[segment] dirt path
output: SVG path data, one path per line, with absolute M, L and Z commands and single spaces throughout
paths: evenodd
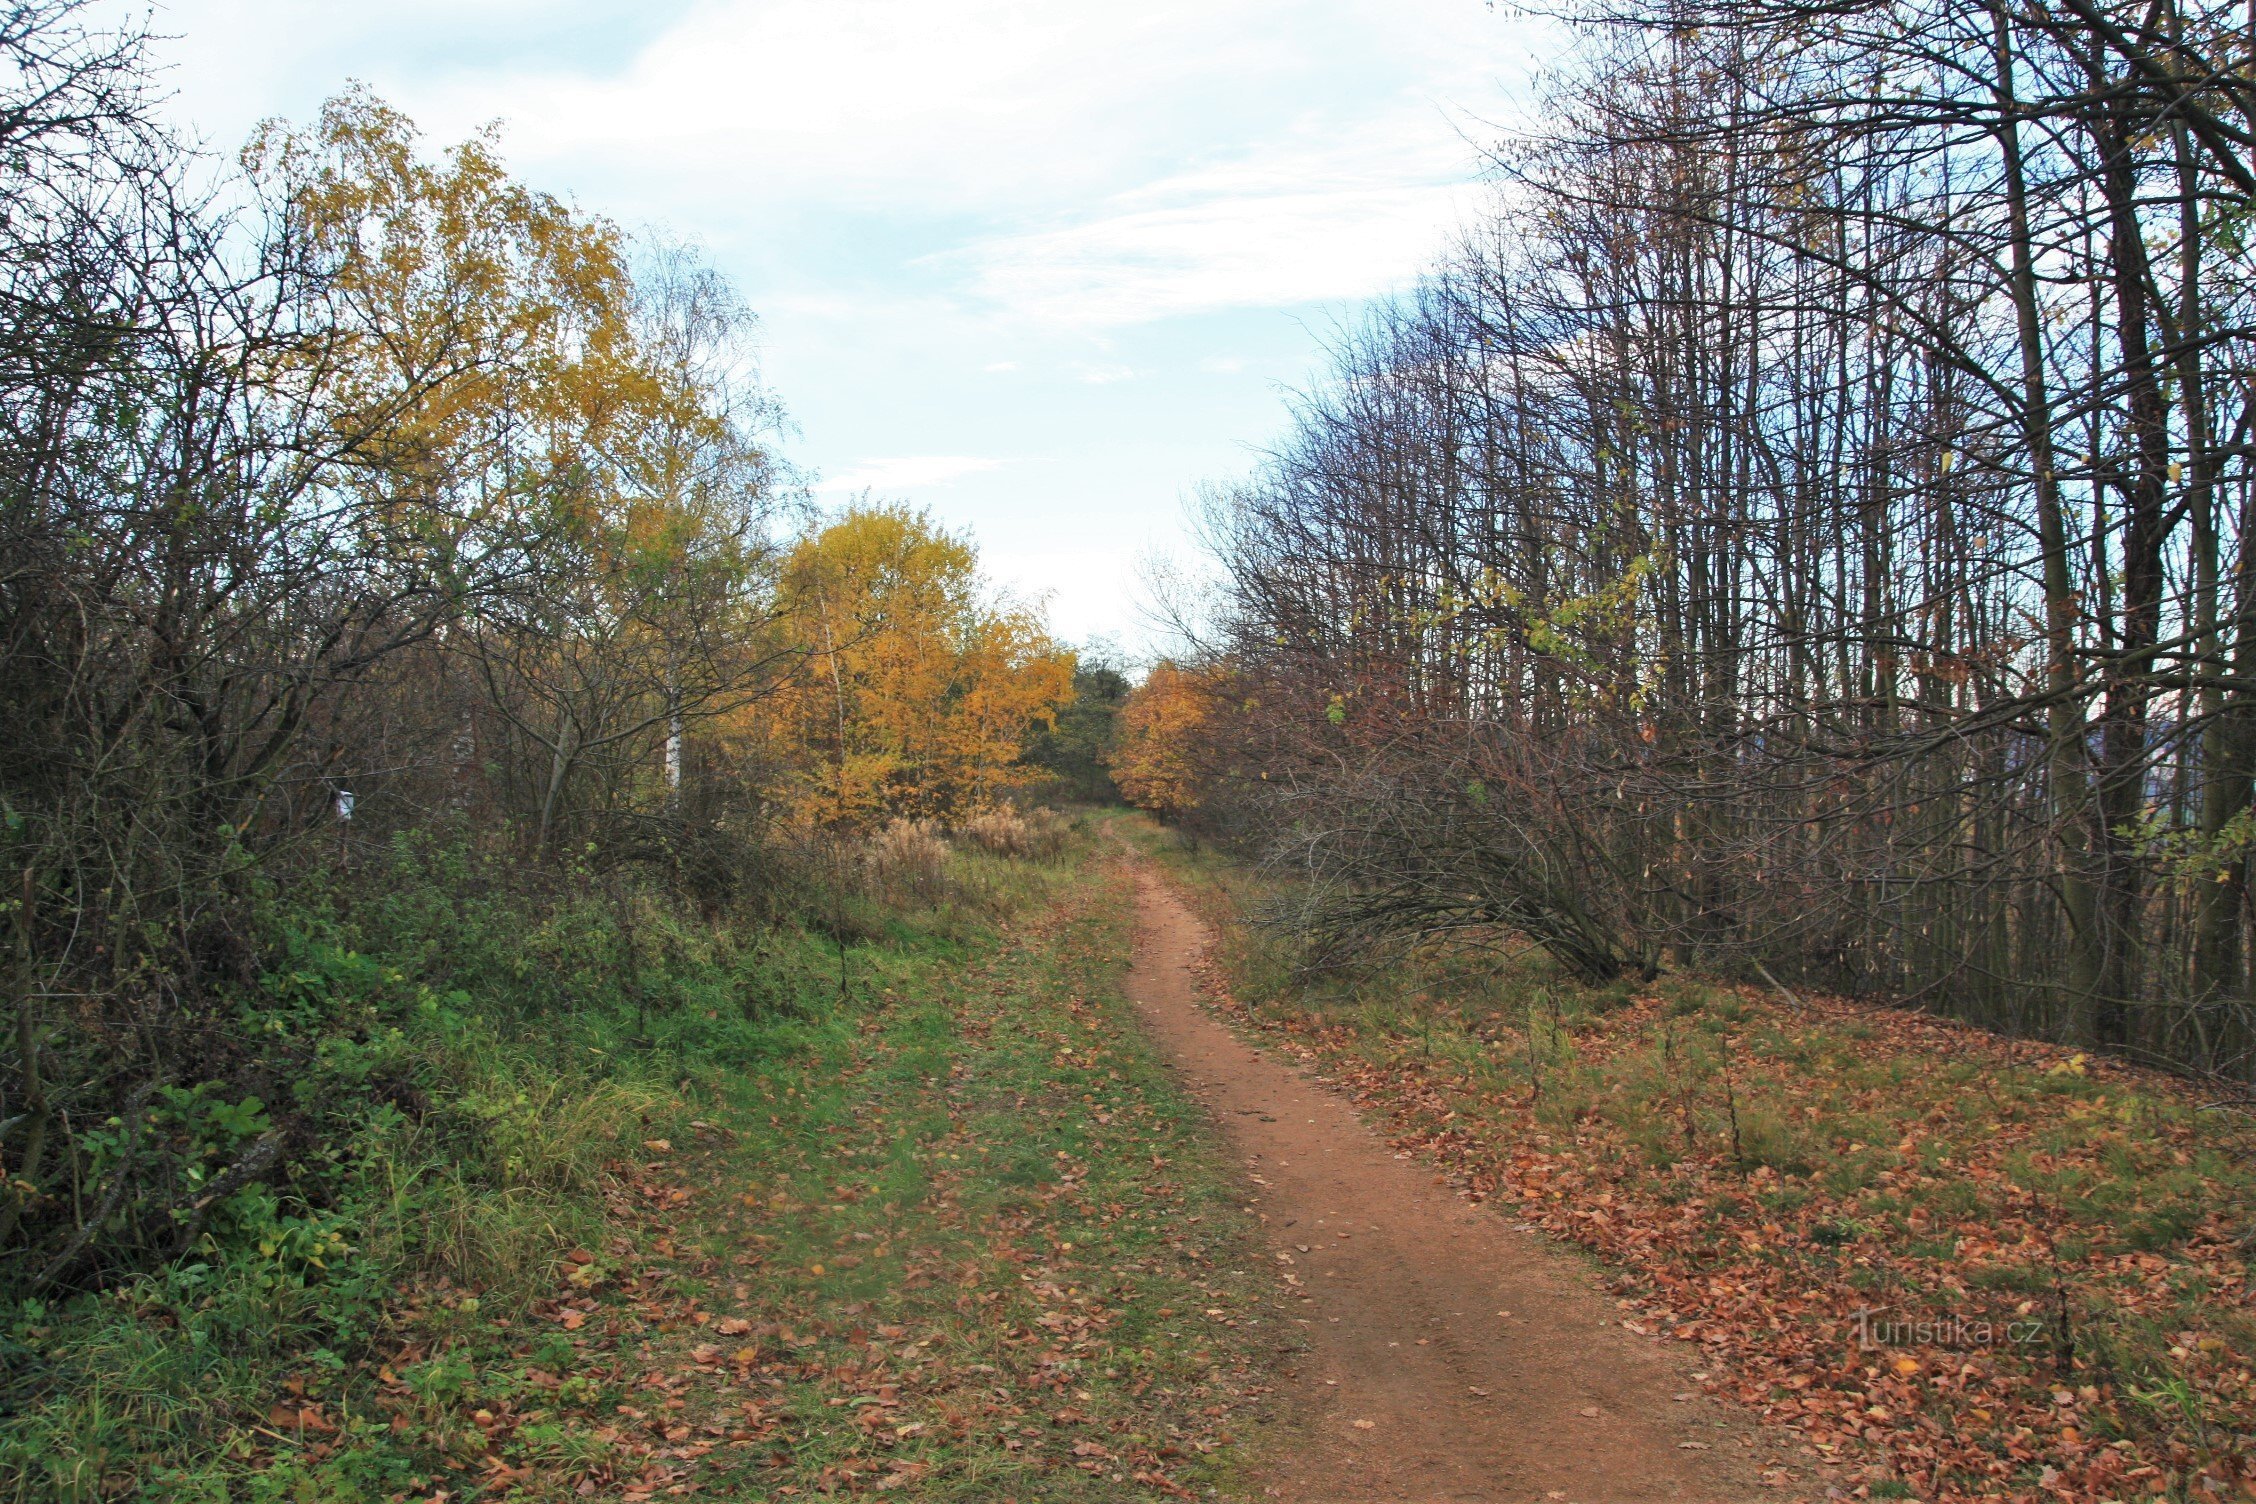
M 1724 1501 L 1788 1500 L 1803 1492 L 1780 1468 L 1777 1439 L 1756 1435 L 1743 1416 L 1701 1397 L 1689 1363 L 1670 1345 L 1628 1333 L 1583 1266 L 1539 1236 L 1463 1200 L 1360 1123 L 1345 1097 L 1241 1041 L 1202 1009 L 1193 965 L 1209 936 L 1167 884 L 1138 868 L 1140 933 L 1128 987 L 1141 1016 L 1248 1167 L 1249 1194 L 1296 1296 L 1305 1349 L 1280 1355 L 1286 1435 L 1270 1448 L 1266 1495 L 1307 1504 L 1359 1501 Z

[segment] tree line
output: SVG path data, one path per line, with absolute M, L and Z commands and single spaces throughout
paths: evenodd
M 1686 964 L 1913 1000 L 1987 1023 L 2243 1077 L 2256 1067 L 2249 860 L 2256 841 L 2256 521 L 2251 210 L 2256 203 L 2256 7 L 2171 0 L 1744 0 L 1636 5 L 1594 0 L 1561 17 L 1576 41 L 1541 98 L 1542 130 L 1494 149 L 1495 206 L 1414 292 L 1369 311 L 1256 476 L 1212 492 L 1205 515 L 1221 596 L 1193 653 L 1123 719 L 1129 793 L 1245 835 L 1304 881 L 1298 915 L 1324 957 L 1414 936 L 1524 934 L 1592 977 Z
M 261 1001 L 278 908 L 404 835 L 482 842 L 577 883 L 636 873 L 712 910 L 783 903 L 808 872 L 846 872 L 855 835 L 897 817 L 967 817 L 1029 776 L 1021 753 L 1073 696 L 1074 656 L 983 580 L 975 551 L 919 511 L 869 502 L 821 517 L 776 449 L 783 413 L 758 376 L 752 312 L 695 248 L 619 227 L 510 177 L 491 131 L 434 154 L 404 115 L 355 87 L 306 124 L 269 123 L 231 163 L 200 155 L 161 122 L 146 37 L 105 29 L 81 0 L 29 0 L 0 11 L 0 864 L 8 1036 L 0 1049 L 0 1287 L 36 1293 L 187 1249 L 226 1198 L 306 1148 L 285 1125 L 208 1185 L 161 1138 L 156 1103 L 280 1070 Z

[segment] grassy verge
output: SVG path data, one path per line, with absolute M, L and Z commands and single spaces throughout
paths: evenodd
M 693 922 L 646 899 L 527 904 L 426 853 L 392 900 L 341 929 L 310 925 L 258 1014 L 303 1030 L 302 1073 L 258 1101 L 184 1105 L 166 1132 L 207 1134 L 214 1166 L 240 1152 L 284 1094 L 350 1119 L 324 1140 L 335 1163 L 217 1217 L 201 1255 L 97 1295 L 10 1312 L 0 1497 L 291 1500 L 777 1497 L 870 1490 L 927 1499 L 1046 1500 L 1182 1496 L 1218 1485 L 1249 1386 L 1243 1223 L 1185 1105 L 1127 1027 L 1117 986 L 1129 943 L 1123 890 L 1086 845 L 1046 865 L 958 850 L 914 902 L 862 908 L 843 970 L 832 941 L 789 925 L 747 934 Z
M 1117 987 L 1128 940 L 1118 879 L 1086 870 L 1052 877 L 1054 900 L 1020 911 L 1007 941 L 882 958 L 859 983 L 878 997 L 856 1024 L 775 1072 L 740 1080 L 695 1151 L 643 1164 L 639 1174 L 687 1219 L 671 1260 L 631 1276 L 631 1323 L 672 1325 L 683 1337 L 650 1371 L 619 1371 L 581 1409 L 588 1420 L 614 1426 L 617 1402 L 637 1408 L 639 1471 L 615 1457 L 605 1466 L 644 1490 L 685 1479 L 732 1498 L 868 1489 L 936 1500 L 1122 1499 L 1184 1495 L 1213 1484 L 1246 1386 L 1242 1324 L 1257 1322 L 1242 1274 L 1246 1227 L 1188 1108 L 1127 1025 Z M 589 1300 L 562 1303 L 550 1319 L 570 1325 Z
M 2251 1313 L 2256 1147 L 2247 1124 L 2170 1078 L 1896 1011 L 1671 977 L 1649 989 L 1581 987 L 1536 955 L 1432 949 L 1359 975 L 1294 976 L 1287 951 L 1244 920 L 1266 895 L 1247 874 L 1147 827 L 1139 838 L 1204 897 L 1228 936 L 1220 967 L 1244 1018 L 1351 1084 L 1397 1139 L 1451 1169 L 1464 1187 L 1595 1251 L 1612 1269 L 1625 1323 L 1701 1345 L 1712 1387 L 1803 1433 L 1811 1456 L 1840 1467 L 1840 1488 L 1857 1496 L 1968 1499 L 2256 1498 L 2256 1313 Z

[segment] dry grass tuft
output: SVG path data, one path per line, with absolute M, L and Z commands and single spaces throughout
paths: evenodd
M 942 891 L 949 847 L 936 821 L 898 818 L 863 840 L 856 861 L 872 895 L 899 900 L 931 900 Z
M 958 838 L 990 854 L 1003 857 L 1047 861 L 1056 859 L 1063 851 L 1072 827 L 1072 819 L 1059 811 L 1048 809 L 1023 810 L 1007 805 L 989 805 L 973 811 L 958 821 L 955 832 Z

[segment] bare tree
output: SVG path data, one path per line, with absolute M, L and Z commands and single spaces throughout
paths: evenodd
M 1727 1 L 1577 11 L 1586 42 L 1547 112 L 1571 128 L 1498 150 L 1499 209 L 1415 295 L 1374 312 L 1262 474 L 1215 509 L 1211 539 L 1230 582 L 1232 626 L 1215 648 L 1252 689 L 1235 718 L 1237 818 L 1318 883 L 1317 928 L 1333 935 L 1510 927 L 1594 973 L 1666 963 L 1772 967 L 1813 981 L 1919 997 L 1975 1018 L 2227 1071 L 2251 1069 L 2249 929 L 2252 322 L 2245 145 L 2256 34 L 2232 7 Z

